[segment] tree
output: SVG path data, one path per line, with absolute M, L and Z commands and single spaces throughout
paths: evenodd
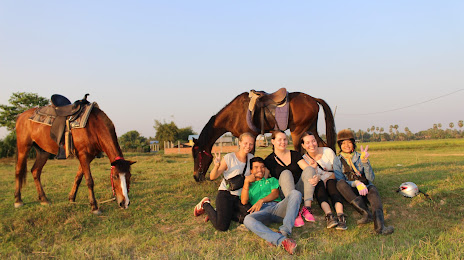
M 17 92 L 13 93 L 9 100 L 10 105 L 0 105 L 0 126 L 6 127 L 10 131 L 14 130 L 17 116 L 23 112 L 31 108 L 38 106 L 44 106 L 49 104 L 49 99 L 43 97 L 37 96 L 39 95 L 35 93 Z
M 9 157 L 11 157 L 15 155 L 16 153 L 16 133 L 15 131 L 11 131 L 3 140 L 0 140 L 0 158 Z
M 454 128 L 454 124 L 455 123 L 451 122 L 450 121 L 449 126 L 452 130 Z
M 133 130 L 126 133 L 120 137 L 118 139 L 119 144 L 121 145 L 121 149 L 125 151 L 138 152 L 148 152 L 150 148 L 149 145 L 147 138 L 144 137 L 140 135 L 138 131 Z
M 461 130 L 464 125 L 464 121 L 463 120 L 459 120 L 458 123 L 458 125 L 460 129 Z
M 181 141 L 183 142 L 188 140 L 188 136 L 192 134 L 196 134 L 192 129 L 192 127 L 187 127 L 179 129 L 173 121 L 169 123 L 163 122 L 163 123 L 157 120 L 155 120 L 155 125 L 154 127 L 156 131 L 155 139 L 159 141 L 161 146 L 164 147 L 164 142 L 166 141 L 173 142 L 177 141 Z
M 178 129 L 177 141 L 178 140 L 180 140 L 182 142 L 187 142 L 188 140 L 189 135 L 193 135 L 196 134 L 193 130 L 191 126 L 187 127 Z

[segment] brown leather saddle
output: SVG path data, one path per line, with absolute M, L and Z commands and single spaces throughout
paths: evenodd
M 275 129 L 285 130 L 287 125 L 280 127 L 278 118 L 276 118 L 276 110 L 280 107 L 284 107 L 287 103 L 288 97 L 288 93 L 286 88 L 281 88 L 273 93 L 269 93 L 262 91 L 251 90 L 249 93 L 250 101 L 249 106 L 249 110 L 251 113 L 252 124 L 254 122 L 259 122 L 261 134 L 264 134 L 265 124 L 270 125 L 269 118 L 272 118 L 275 122 Z M 282 116 L 287 118 L 283 119 L 288 120 L 288 109 L 287 110 L 287 115 Z M 259 118 L 254 118 L 258 116 L 254 114 L 259 114 Z
M 69 131 L 71 128 L 75 128 L 83 122 L 84 127 L 92 108 L 96 103 L 91 104 L 87 99 L 88 94 L 85 95 L 83 99 L 71 103 L 66 97 L 55 93 L 51 98 L 52 105 L 41 107 L 37 109 L 30 119 L 32 121 L 52 126 L 51 127 L 50 132 L 50 136 L 58 145 L 61 150 L 64 143 L 67 146 L 65 159 L 67 158 L 70 152 L 68 151 L 72 142 Z M 84 114 L 86 115 L 84 119 L 82 119 Z M 62 140 L 65 134 L 65 140 Z M 57 154 L 61 154 L 61 151 Z M 74 127 L 71 126 L 72 123 Z

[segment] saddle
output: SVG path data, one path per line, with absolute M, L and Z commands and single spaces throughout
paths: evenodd
M 266 114 L 275 120 L 275 129 L 286 130 L 288 125 L 288 116 L 289 112 L 288 107 L 288 93 L 286 88 L 282 88 L 271 94 L 263 91 L 250 90 L 249 95 L 250 100 L 249 107 L 247 115 L 247 122 L 250 128 L 254 131 L 258 133 L 264 134 L 265 124 L 269 124 Z M 260 125 L 261 129 L 258 129 L 254 124 L 254 122 L 258 121 Z M 260 116 L 259 119 L 255 119 L 255 113 L 258 112 Z
M 98 107 L 97 102 L 90 103 L 87 99 L 88 94 L 85 95 L 83 99 L 78 100 L 71 104 L 71 102 L 65 97 L 54 93 L 51 98 L 52 105 L 47 106 L 36 109 L 33 115 L 29 119 L 35 122 L 51 126 L 50 131 L 50 137 L 59 145 L 59 151 L 57 157 L 59 159 L 65 159 L 73 152 L 72 141 L 72 136 L 70 130 L 76 128 L 83 128 L 86 124 L 91 111 L 94 106 Z M 64 152 L 65 157 L 61 156 Z

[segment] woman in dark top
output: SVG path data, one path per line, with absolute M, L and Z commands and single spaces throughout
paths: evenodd
M 306 221 L 313 222 L 315 221 L 311 211 L 311 203 L 313 199 L 314 188 L 317 183 L 314 168 L 310 167 L 306 161 L 302 157 L 300 153 L 287 149 L 288 144 L 288 140 L 285 132 L 280 130 L 272 132 L 271 141 L 273 145 L 273 152 L 265 158 L 265 164 L 271 176 L 278 179 L 283 196 L 287 196 L 292 190 L 298 190 L 303 194 L 304 200 L 304 205 L 300 211 L 295 222 L 295 227 L 300 227 L 304 225 L 303 217 Z

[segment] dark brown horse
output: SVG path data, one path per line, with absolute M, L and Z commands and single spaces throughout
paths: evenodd
M 90 163 L 101 151 L 105 152 L 110 160 L 112 167 L 111 175 L 110 176 L 114 194 L 120 208 L 127 208 L 129 204 L 128 192 L 131 178 L 130 165 L 136 162 L 124 160 L 122 152 L 118 143 L 114 126 L 112 122 L 103 111 L 95 106 L 90 113 L 86 127 L 71 130 L 75 152 L 80 164 L 72 189 L 69 195 L 69 200 L 74 203 L 78 188 L 83 176 L 85 177 L 87 184 L 92 212 L 96 214 L 100 213 L 94 193 L 94 184 L 90 169 Z M 18 116 L 16 124 L 17 144 L 17 151 L 15 199 L 15 207 L 17 208 L 23 205 L 21 197 L 21 189 L 26 180 L 27 162 L 27 157 L 30 150 L 33 145 L 37 152 L 36 160 L 31 170 L 38 193 L 38 198 L 43 205 L 50 204 L 45 194 L 40 181 L 42 170 L 48 159 L 51 154 L 57 154 L 59 149 L 57 143 L 50 138 L 50 126 L 31 121 L 29 119 L 37 108 L 33 108 L 24 112 Z
M 246 121 L 246 114 L 250 100 L 247 91 L 239 95 L 209 120 L 201 132 L 198 140 L 194 140 L 194 144 L 192 151 L 194 162 L 194 177 L 196 181 L 203 181 L 213 158 L 211 152 L 213 146 L 216 140 L 226 132 L 230 132 L 236 137 L 245 132 L 249 132 L 256 135 L 260 134 L 250 129 Z M 289 120 L 287 129 L 290 129 L 295 151 L 301 151 L 301 147 L 299 143 L 302 134 L 308 130 L 314 133 L 319 145 L 322 146 L 327 146 L 335 150 L 336 135 L 335 128 L 334 119 L 330 108 L 324 100 L 315 98 L 303 93 L 297 92 L 293 92 L 288 95 L 288 101 L 290 106 L 289 115 Z M 317 123 L 319 108 L 319 104 L 324 109 L 325 116 L 327 144 L 317 135 Z M 268 133 L 273 130 L 276 124 L 274 118 L 267 117 L 267 123 L 264 130 Z M 255 125 L 260 125 L 257 120 L 253 120 Z

